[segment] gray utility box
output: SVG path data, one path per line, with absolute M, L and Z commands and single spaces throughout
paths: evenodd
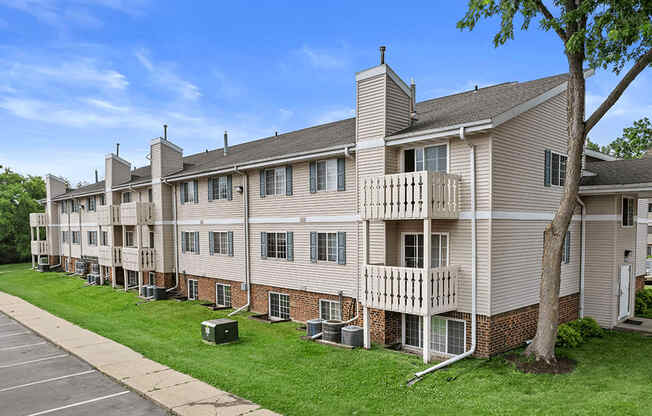
M 232 342 L 238 340 L 238 321 L 223 318 L 221 319 L 211 320 L 202 322 L 202 337 L 205 342 L 217 344 Z

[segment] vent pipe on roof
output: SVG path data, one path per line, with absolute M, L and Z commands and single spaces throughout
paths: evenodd
M 411 78 L 410 91 L 410 123 L 413 124 L 413 123 L 416 119 L 416 87 L 415 83 L 414 78 Z
M 226 130 L 225 129 L 224 136 L 224 144 L 223 149 L 224 155 L 225 157 L 228 153 L 228 134 Z
M 118 143 L 116 143 L 116 156 L 119 156 L 119 150 L 120 144 Z
M 98 183 L 98 171 L 99 170 L 95 169 L 95 183 Z
M 379 47 L 380 53 L 380 65 L 382 65 L 385 63 L 385 59 L 384 57 L 386 49 L 386 47 L 385 46 L 381 46 Z
M 167 140 L 167 129 L 168 125 L 166 124 L 163 125 L 164 131 L 164 140 Z

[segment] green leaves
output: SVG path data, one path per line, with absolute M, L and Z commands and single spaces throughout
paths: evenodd
M 609 153 L 616 157 L 624 159 L 634 159 L 639 158 L 645 154 L 647 150 L 652 147 L 652 125 L 649 118 L 646 117 L 634 122 L 634 125 L 623 129 L 623 135 L 615 140 L 607 146 Z

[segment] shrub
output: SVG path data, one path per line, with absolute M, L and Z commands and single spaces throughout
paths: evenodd
M 652 308 L 652 290 L 642 290 L 637 293 L 637 298 L 639 298 L 639 297 L 645 302 L 648 307 L 648 308 Z
M 594 318 L 590 317 L 584 317 L 584 318 L 577 320 L 580 332 L 585 339 L 595 337 L 604 337 L 604 331 L 595 320 Z
M 641 296 L 637 296 L 635 300 L 635 314 L 638 315 L 646 315 L 648 311 L 648 306 L 647 304 Z
M 575 348 L 582 344 L 584 340 L 580 331 L 575 328 L 575 324 L 572 325 L 568 324 L 563 324 L 558 326 L 558 329 L 556 345 L 560 347 L 571 348 Z

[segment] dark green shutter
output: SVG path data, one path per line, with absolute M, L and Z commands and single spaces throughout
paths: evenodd
M 265 180 L 265 173 L 264 169 L 261 169 L 259 173 L 260 179 L 260 197 L 263 198 L 264 198 L 266 193 Z
M 292 187 L 293 186 L 292 181 L 292 167 L 293 166 L 290 165 L 286 166 L 286 194 L 287 196 L 291 196 L 293 192 Z
M 186 251 L 186 240 L 185 236 L 186 234 L 185 232 L 181 232 L 181 239 L 182 253 L 185 253 Z
M 265 232 L 261 232 L 261 258 L 263 258 L 263 259 L 267 257 L 267 233 Z
M 346 232 L 338 232 L 337 234 L 338 246 L 338 264 L 342 265 L 346 264 Z
M 228 175 L 227 178 L 227 198 L 228 200 L 232 200 L 232 175 Z
M 312 264 L 317 262 L 317 232 L 310 232 L 310 256 Z
M 288 261 L 293 261 L 294 259 L 293 246 L 293 232 L 287 232 L 286 235 L 287 258 Z
M 309 172 L 310 176 L 309 181 L 310 192 L 313 193 L 317 192 L 317 165 L 316 161 L 311 161 L 309 165 Z
M 345 159 L 343 158 L 338 158 L 337 161 L 337 190 L 340 191 L 344 191 L 345 189 Z
M 566 264 L 570 263 L 571 245 L 571 235 L 570 231 L 567 231 L 565 239 L 565 251 L 566 255 L 565 262 Z
M 180 191 L 180 204 L 184 204 L 185 200 L 185 183 L 181 183 L 179 187 Z
M 544 176 L 544 186 L 549 187 L 551 186 L 551 151 L 549 150 L 545 150 L 545 155 Z
M 193 182 L 194 192 L 194 202 L 196 205 L 199 201 L 198 182 L 198 180 L 194 180 Z
M 228 254 L 229 256 L 233 256 L 234 255 L 233 244 L 233 232 L 231 231 L 230 230 L 227 234 L 228 250 Z
M 214 183 L 216 179 L 217 178 L 209 178 L 208 181 L 208 201 L 211 201 L 215 199 L 215 196 L 213 190 Z

